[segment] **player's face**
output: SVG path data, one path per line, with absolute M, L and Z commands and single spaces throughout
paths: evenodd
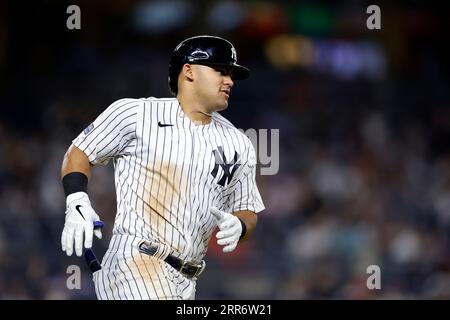
M 200 65 L 195 65 L 197 75 L 196 80 L 197 80 L 196 87 L 198 96 L 201 100 L 201 103 L 211 112 L 225 110 L 228 106 L 228 100 L 230 96 L 232 87 L 234 83 L 231 77 L 231 70 L 226 67 L 212 67 Z

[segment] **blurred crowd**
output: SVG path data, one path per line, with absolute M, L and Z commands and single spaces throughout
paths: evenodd
M 159 40 L 163 35 L 108 31 L 97 27 L 96 34 L 78 32 L 75 36 L 66 30 L 52 32 L 52 23 L 42 27 L 51 33 L 35 35 L 34 30 L 14 29 L 13 16 L 0 20 L 6 32 L 0 34 L 1 107 L 0 122 L 0 299 L 95 299 L 91 274 L 81 258 L 65 256 L 60 248 L 60 236 L 64 221 L 65 200 L 59 176 L 62 158 L 71 141 L 105 108 L 116 99 L 127 97 L 167 96 L 167 65 L 170 52 L 177 43 L 191 34 L 215 33 L 231 39 L 237 48 L 239 61 L 252 69 L 251 79 L 235 83 L 228 110 L 222 113 L 240 129 L 279 129 L 279 172 L 274 176 L 257 175 L 257 182 L 267 209 L 260 214 L 258 225 L 250 241 L 241 245 L 233 254 L 224 255 L 213 240 L 206 258 L 207 268 L 197 283 L 197 299 L 450 299 L 450 103 L 447 55 L 441 51 L 438 28 L 430 30 L 427 21 L 439 21 L 436 11 L 426 8 L 398 7 L 394 12 L 406 11 L 398 18 L 406 25 L 395 33 L 378 31 L 378 39 L 368 33 L 362 36 L 375 42 L 384 50 L 385 71 L 376 77 L 357 75 L 343 78 L 318 68 L 303 65 L 279 70 L 264 54 L 265 33 L 256 39 L 232 29 L 223 31 L 199 24 L 183 30 L 167 31 L 172 40 Z M 103 239 L 93 241 L 100 258 L 106 250 L 114 222 L 115 198 L 112 166 L 94 168 L 89 190 L 93 205 L 106 224 Z M 81 290 L 68 290 L 69 265 L 79 265 L 82 277 Z M 367 288 L 368 266 L 380 267 L 381 289 Z M 119 5 L 113 0 L 106 26 L 124 26 L 123 17 L 112 14 Z M 12 38 L 27 35 L 26 52 L 23 43 Z M 395 24 L 385 14 L 384 29 Z M 349 1 L 338 7 L 343 10 L 355 2 Z M 239 1 L 220 1 L 227 4 L 242 5 Z M 256 31 L 246 21 L 246 30 Z M 324 39 L 337 35 L 320 35 Z M 128 6 L 140 1 L 127 1 Z

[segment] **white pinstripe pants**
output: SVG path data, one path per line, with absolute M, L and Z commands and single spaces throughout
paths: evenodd
M 191 300 L 195 299 L 195 291 L 196 283 L 195 279 L 190 279 L 186 277 L 162 260 L 156 257 L 136 252 L 132 255 L 127 257 L 120 253 L 113 254 L 108 252 L 105 256 L 108 262 L 106 267 L 104 266 L 98 271 L 93 274 L 93 279 L 95 286 L 96 295 L 99 300 Z

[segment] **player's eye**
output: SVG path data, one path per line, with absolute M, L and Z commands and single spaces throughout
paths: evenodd
M 226 68 L 215 68 L 216 71 L 221 72 L 219 73 L 223 76 L 230 75 L 231 77 L 231 70 Z

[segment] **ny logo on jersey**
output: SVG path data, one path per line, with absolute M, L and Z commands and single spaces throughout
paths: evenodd
M 214 155 L 215 159 L 215 164 L 214 168 L 211 173 L 211 174 L 215 179 L 218 172 L 219 164 L 224 173 L 218 182 L 219 185 L 224 186 L 231 181 L 234 174 L 241 164 L 238 162 L 239 158 L 239 154 L 235 151 L 234 157 L 232 161 L 228 164 L 222 146 L 218 146 L 218 149 L 212 151 Z

